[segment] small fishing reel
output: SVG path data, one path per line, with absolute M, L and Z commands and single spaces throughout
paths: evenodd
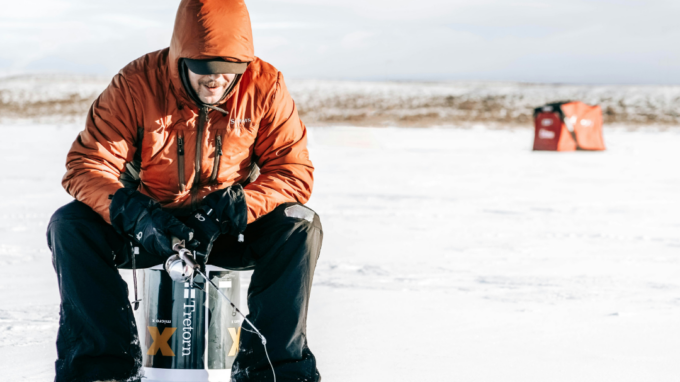
M 200 266 L 196 261 L 191 251 L 190 251 L 184 247 L 184 242 L 177 239 L 173 238 L 173 250 L 177 253 L 169 257 L 165 262 L 164 267 L 172 279 L 177 282 L 187 282 L 193 279 L 195 269 L 200 268 Z

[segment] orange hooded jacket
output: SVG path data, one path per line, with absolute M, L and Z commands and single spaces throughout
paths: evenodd
M 209 192 L 238 183 L 247 183 L 253 170 L 259 167 L 260 175 L 245 187 L 249 223 L 266 214 L 282 203 L 296 201 L 304 204 L 312 193 L 313 169 L 306 146 L 306 128 L 299 118 L 297 110 L 279 71 L 254 55 L 249 15 L 243 0 L 182 0 L 179 6 L 170 47 L 144 56 L 130 63 L 115 76 L 109 86 L 94 102 L 87 117 L 85 130 L 80 133 L 67 156 L 67 170 L 62 183 L 67 192 L 92 208 L 109 223 L 109 196 L 124 186 L 126 177 L 135 179 L 133 187 L 179 213 L 192 211 Z M 238 82 L 219 106 L 228 113 L 197 107 L 183 87 L 179 73 L 180 58 L 203 59 L 215 57 L 250 63 Z

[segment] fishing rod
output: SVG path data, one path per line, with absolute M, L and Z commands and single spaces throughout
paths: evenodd
M 194 279 L 195 271 L 211 284 L 215 290 L 231 305 L 233 309 L 243 317 L 244 321 L 248 323 L 253 330 L 252 333 L 255 333 L 260 339 L 264 349 L 267 360 L 271 368 L 273 374 L 274 382 L 276 382 L 276 376 L 273 365 L 268 354 L 267 347 L 267 342 L 265 337 L 237 306 L 222 292 L 218 286 L 201 271 L 200 265 L 196 260 L 192 252 L 184 247 L 184 242 L 176 238 L 172 238 L 173 250 L 176 254 L 168 258 L 164 267 L 170 276 L 175 281 L 179 281 L 184 282 L 189 281 L 190 285 L 194 286 Z

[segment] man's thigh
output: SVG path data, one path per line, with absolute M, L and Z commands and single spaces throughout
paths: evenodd
M 282 241 L 296 229 L 305 224 L 319 224 L 314 211 L 298 203 L 286 203 L 276 207 L 273 211 L 248 225 L 244 233 L 244 242 L 240 243 L 236 237 L 228 235 L 220 235 L 215 242 L 209 257 L 208 263 L 229 269 L 240 270 L 253 269 L 259 258 L 263 256 L 274 246 Z
M 213 247 L 208 258 L 208 264 L 213 265 L 232 270 L 246 270 L 253 269 L 255 265 L 255 261 L 248 253 L 246 245 L 246 242 L 240 243 L 236 237 L 224 234 L 218 237 L 213 244 Z

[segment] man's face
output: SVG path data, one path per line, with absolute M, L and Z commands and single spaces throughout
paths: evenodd
M 236 74 L 219 74 L 201 75 L 194 73 L 190 70 L 188 70 L 189 80 L 192 87 L 201 101 L 207 104 L 212 104 L 216 103 L 221 99 L 231 82 L 234 78 Z

